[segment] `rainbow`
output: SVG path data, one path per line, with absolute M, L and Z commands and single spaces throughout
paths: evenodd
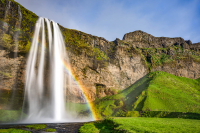
M 87 103 L 88 107 L 92 113 L 92 120 L 95 121 L 93 120 L 98 120 L 98 118 L 96 114 L 95 115 L 94 106 L 92 103 L 91 101 L 90 103 L 89 97 L 88 97 L 84 94 L 84 90 L 80 83 L 75 77 L 72 73 L 71 70 L 70 66 L 62 59 L 63 67 L 64 67 L 66 72 L 70 75 L 76 84 L 80 89 L 81 90 L 84 97 Z

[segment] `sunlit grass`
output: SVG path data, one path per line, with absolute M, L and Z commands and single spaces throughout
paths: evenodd
M 79 130 L 80 133 L 88 133 L 86 132 L 90 131 L 90 133 L 108 133 L 112 132 L 127 133 L 158 133 L 162 132 L 167 133 L 199 133 L 200 131 L 200 120 L 183 119 L 173 118 L 143 118 L 119 117 L 121 118 L 107 119 L 103 121 L 94 123 L 84 124 Z
M 124 129 L 128 131 L 129 132 L 158 132 L 156 133 L 165 132 L 176 133 L 180 132 L 183 133 L 183 132 L 187 133 L 191 132 L 192 133 L 199 133 L 200 131 L 200 120 L 183 119 L 173 118 L 127 118 L 125 119 L 114 119 L 114 123 L 115 122 L 120 125 L 119 126 L 117 129 Z

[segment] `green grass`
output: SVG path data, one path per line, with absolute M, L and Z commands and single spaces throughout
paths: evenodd
M 21 115 L 21 111 L 19 110 L 0 110 L 0 122 L 7 122 L 14 121 L 18 120 Z
M 181 119 L 175 118 L 171 119 L 173 118 L 127 118 L 123 119 L 119 118 L 121 119 L 114 119 L 114 123 L 115 122 L 120 125 L 117 129 L 124 129 L 131 133 L 138 132 L 158 132 L 156 133 L 163 132 L 168 132 L 175 133 L 179 132 L 192 133 L 196 133 L 200 132 L 200 120 Z
M 70 111 L 82 112 L 80 111 L 87 111 L 89 109 L 87 104 L 81 103 L 77 103 L 68 102 L 67 101 L 66 106 Z M 75 110 L 74 111 L 74 109 L 75 109 Z
M 150 117 L 165 118 L 178 118 L 191 119 L 195 119 L 200 120 L 200 114 L 198 113 L 182 112 L 176 112 L 160 111 L 140 111 L 140 116 L 143 117 Z
M 82 126 L 79 130 L 80 133 L 99 133 L 99 131 L 95 126 L 93 123 L 88 123 L 90 124 L 84 124 L 84 126 Z
M 18 129 L 0 129 L 0 133 L 32 133 L 29 131 Z
M 79 118 L 90 117 L 92 114 L 92 112 L 91 112 L 88 104 L 81 103 L 77 103 L 67 102 L 66 105 L 66 109 L 71 112 L 71 115 L 73 115 L 77 117 L 77 114 Z
M 25 126 L 26 128 L 35 129 L 43 129 L 47 127 L 47 125 L 43 124 L 32 124 L 34 125 L 29 125 Z
M 50 128 L 44 130 L 47 132 L 56 132 L 56 129 Z
M 196 80 L 191 79 L 182 77 L 178 77 L 164 72 L 155 72 L 149 74 L 149 77 L 153 77 L 149 85 L 146 96 L 142 110 L 145 111 L 162 111 L 181 112 L 193 112 L 200 113 L 200 83 Z
M 116 116 L 127 116 L 127 113 L 131 113 L 128 111 L 156 111 L 179 112 L 187 112 L 200 113 L 200 84 L 199 79 L 196 80 L 183 77 L 179 77 L 169 74 L 165 72 L 158 71 L 156 72 L 152 72 L 142 78 L 134 84 L 121 92 L 121 93 L 114 95 L 105 97 L 101 99 L 95 99 L 94 104 L 96 109 L 96 113 L 101 117 Z
M 110 133 L 114 131 L 115 127 L 118 127 L 118 125 L 114 123 L 114 122 L 113 120 L 109 118 L 110 119 L 106 119 L 104 120 L 99 122 L 87 123 L 82 126 L 79 130 L 79 133 Z
M 200 131 L 200 120 L 183 119 L 177 118 L 129 118 L 125 117 L 123 118 L 119 117 L 121 118 L 107 119 L 106 120 L 99 122 L 95 123 L 91 123 L 85 124 L 79 129 L 79 133 L 107 133 L 114 132 L 123 133 L 158 133 L 162 132 L 167 133 L 199 133 Z
M 122 116 L 120 115 L 124 113 L 122 112 L 130 111 L 134 111 L 132 110 L 133 106 L 133 103 L 137 101 L 137 99 L 136 98 L 146 90 L 148 86 L 150 80 L 146 75 L 145 77 L 141 79 L 134 84 L 128 88 L 124 90 L 120 93 L 115 95 L 103 97 L 102 99 L 96 99 L 94 102 L 94 103 L 96 110 L 95 110 L 97 114 L 104 117 L 111 116 Z

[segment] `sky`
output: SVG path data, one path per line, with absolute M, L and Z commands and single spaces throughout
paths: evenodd
M 70 29 L 74 29 L 90 34 L 97 36 L 102 37 L 109 41 L 113 41 L 117 38 L 122 39 L 125 34 L 137 30 L 141 30 L 150 34 L 156 37 L 181 37 L 186 40 L 190 40 L 194 43 L 200 42 L 200 0 L 135 0 L 14 0 L 19 3 L 26 8 L 41 17 L 44 17 L 54 21 L 65 27 Z

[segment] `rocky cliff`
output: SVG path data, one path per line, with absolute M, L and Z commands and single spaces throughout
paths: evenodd
M 80 31 L 65 28 L 60 26 L 62 32 L 65 40 L 66 47 L 70 60 L 72 71 L 75 78 L 83 88 L 85 93 L 90 99 L 92 101 L 96 98 L 100 98 L 109 95 L 115 94 L 119 91 L 125 89 L 147 74 L 151 71 L 164 71 L 176 75 L 195 79 L 200 77 L 200 52 L 199 54 L 200 43 L 192 44 L 192 42 L 179 38 L 155 37 L 142 31 L 137 31 L 125 34 L 122 40 L 118 39 L 110 42 L 103 38 L 84 33 Z M 0 90 L 8 90 L 8 92 L 15 90 L 21 90 L 18 96 L 23 96 L 23 92 L 26 60 L 31 43 L 31 37 L 33 34 L 35 24 L 38 16 L 33 13 L 14 1 L 9 2 L 8 0 L 0 0 L 0 48 L 1 46 L 0 55 L 0 62 L 1 60 L 0 69 Z M 82 97 L 76 87 L 74 87 L 73 91 L 68 92 L 67 96 L 71 99 L 74 95 L 78 97 L 76 102 L 84 102 Z M 16 93 L 8 93 L 12 95 Z M 16 50 L 16 43 L 18 48 Z

